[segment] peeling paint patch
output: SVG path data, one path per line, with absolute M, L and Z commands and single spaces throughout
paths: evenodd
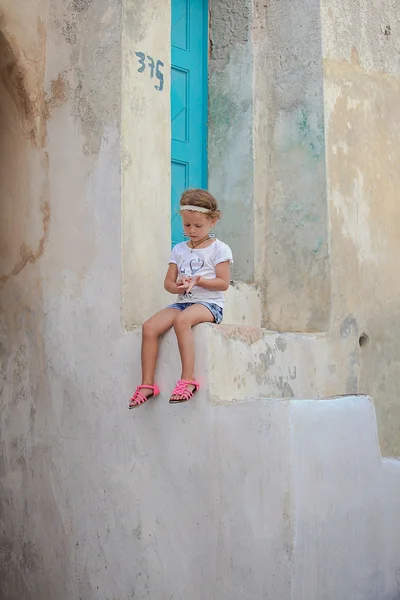
M 64 22 L 62 23 L 61 30 L 68 44 L 74 45 L 77 41 L 78 35 L 82 21 L 86 18 L 86 12 L 90 7 L 92 0 L 71 0 L 66 10 L 65 15 Z
M 287 349 L 287 343 L 283 336 L 279 337 L 278 337 L 275 343 L 277 349 L 283 352 Z
M 20 250 L 20 259 L 14 266 L 10 272 L 0 275 L 0 282 L 4 284 L 12 277 L 18 275 L 23 270 L 26 265 L 35 263 L 43 254 L 48 236 L 50 224 L 51 213 L 49 200 L 45 200 L 42 204 L 40 209 L 42 216 L 42 235 L 39 241 L 37 249 L 33 250 L 27 246 L 24 242 L 21 243 Z M 50 195 L 47 187 L 45 196 Z
M 225 325 L 221 325 L 218 329 L 223 335 L 225 339 L 229 339 L 241 341 L 248 345 L 252 345 L 264 338 L 264 334 L 262 328 L 250 327 L 233 326 Z
M 0 75 L 1 81 L 9 97 L 17 108 L 21 118 L 22 128 L 34 147 L 43 148 L 45 141 L 45 134 L 43 120 L 44 92 L 44 82 L 46 58 L 46 49 L 47 33 L 43 23 L 39 18 L 37 22 L 37 42 L 32 48 L 31 54 L 27 55 L 16 42 L 13 35 L 8 38 L 0 30 Z M 6 21 L 6 17 L 2 16 L 2 20 Z
M 303 147 L 308 148 L 313 158 L 318 161 L 323 157 L 325 152 L 324 145 L 324 138 L 323 123 L 318 123 L 315 114 L 311 115 L 307 109 L 303 107 L 299 111 L 297 117 L 297 125 L 299 133 L 300 143 Z
M 281 382 L 280 382 L 282 394 L 282 398 L 293 398 L 294 396 L 294 392 L 292 388 L 289 384 L 288 382 L 284 382 L 282 386 Z
M 275 354 L 272 348 L 267 344 L 266 344 L 265 348 L 265 352 L 260 353 L 259 356 L 260 361 L 261 361 L 266 369 L 274 365 L 276 361 L 275 356 Z
M 359 330 L 357 321 L 354 315 L 348 315 L 342 322 L 340 328 L 340 334 L 341 338 L 346 338 L 351 335 L 358 336 Z
M 50 115 L 50 113 L 53 108 L 60 106 L 66 102 L 68 97 L 69 86 L 65 79 L 63 74 L 59 74 L 58 78 L 51 82 L 51 95 L 46 99 L 47 115 L 47 119 Z
M 250 40 L 251 4 L 248 0 L 237 0 L 233 2 L 230 0 L 210 0 L 210 44 L 211 58 L 214 70 L 220 71 L 224 69 L 229 61 L 232 49 L 236 45 L 244 45 Z
M 357 351 L 358 350 L 354 350 L 349 357 L 349 368 L 348 373 L 349 371 L 347 382 L 347 394 L 357 394 L 359 390 L 360 362 L 359 355 Z

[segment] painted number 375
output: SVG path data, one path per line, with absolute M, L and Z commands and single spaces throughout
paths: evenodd
M 135 52 L 139 62 L 140 66 L 137 70 L 139 73 L 143 73 L 147 66 L 150 70 L 150 78 L 156 77 L 160 82 L 154 86 L 156 90 L 161 92 L 163 88 L 164 82 L 164 77 L 161 68 L 164 67 L 164 63 L 157 59 L 156 63 L 152 57 L 142 52 Z M 145 62 L 147 58 L 147 63 Z

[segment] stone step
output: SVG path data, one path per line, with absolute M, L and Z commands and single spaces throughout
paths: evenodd
M 259 328 L 238 326 L 201 324 L 195 328 L 196 364 L 196 376 L 207 393 L 209 401 L 214 404 L 227 404 L 257 398 L 300 398 L 315 399 L 358 392 L 359 368 L 359 349 L 354 340 L 349 338 L 332 341 L 326 334 L 312 334 L 280 333 Z M 173 330 L 167 334 L 161 344 L 158 377 L 167 382 L 169 388 L 180 375 L 180 366 L 178 350 Z

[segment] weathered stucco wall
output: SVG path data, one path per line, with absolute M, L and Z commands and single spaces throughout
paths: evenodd
M 123 279 L 124 323 L 127 329 L 140 325 L 155 312 L 167 304 L 168 295 L 163 289 L 162 283 L 164 279 L 171 246 L 170 157 L 171 143 L 170 110 L 170 0 L 143 3 L 139 6 L 137 0 L 128 0 L 123 3 L 122 22 L 122 129 L 121 134 L 123 165 L 122 173 L 123 207 Z M 158 69 L 163 76 L 162 82 L 156 77 Z M 151 60 L 155 66 L 152 71 Z
M 370 339 L 361 354 L 359 391 L 372 394 L 376 402 L 381 443 L 384 454 L 400 455 L 399 425 L 400 421 L 399 383 L 400 379 L 400 283 L 398 273 L 400 217 L 399 199 L 400 179 L 400 65 L 398 59 L 400 40 L 398 9 L 395 3 L 387 1 L 372 3 L 363 0 L 356 4 L 347 1 L 323 3 L 322 13 L 325 93 L 327 165 L 330 212 L 332 271 L 332 335 L 336 335 L 344 318 L 350 323 L 355 336 L 366 333 Z
M 10 150 L 1 154 L 0 243 L 1 274 L 0 287 L 0 437 L 0 595 L 8 600 L 127 599 L 132 597 L 249 600 L 263 597 L 317 600 L 350 597 L 354 600 L 398 598 L 400 463 L 380 458 L 373 405 L 367 397 L 316 402 L 286 399 L 348 392 L 375 385 L 383 410 L 396 400 L 394 383 L 382 384 L 385 375 L 395 374 L 396 342 L 384 348 L 383 331 L 376 324 L 379 304 L 368 297 L 379 269 L 362 260 L 337 214 L 332 220 L 332 235 L 340 236 L 332 247 L 333 323 L 329 334 L 270 333 L 257 328 L 197 327 L 197 371 L 203 387 L 193 403 L 171 408 L 166 401 L 180 371 L 176 343 L 172 332 L 163 339 L 157 380 L 163 390 L 160 399 L 128 414 L 127 400 L 139 378 L 140 331 L 124 330 L 162 303 L 161 282 L 137 265 L 141 235 L 147 236 L 154 210 L 143 210 L 148 199 L 162 203 L 154 191 L 158 183 L 168 186 L 169 154 L 153 150 L 166 144 L 166 123 L 151 137 L 153 117 L 168 119 L 169 103 L 134 66 L 133 51 L 155 52 L 169 43 L 169 33 L 160 34 L 160 11 L 167 15 L 168 4 L 88 0 L 1 1 L 1 60 L 0 136 Z M 338 136 L 333 109 L 350 86 L 343 77 L 358 77 L 355 89 L 379 80 L 391 91 L 395 77 L 365 74 L 359 57 L 356 68 L 335 58 L 325 65 L 327 120 L 328 141 Z M 267 109 L 258 86 L 252 102 L 257 118 L 254 127 L 254 190 L 265 190 L 263 134 Z M 249 298 L 257 324 L 262 320 L 256 292 L 242 284 L 229 291 L 235 302 L 232 321 L 251 325 L 243 299 Z M 263 80 L 266 56 L 262 30 L 266 20 L 253 29 L 255 79 Z M 386 308 L 394 311 L 394 281 L 389 281 L 390 251 L 385 247 L 379 264 L 384 275 Z M 328 149 L 329 199 L 335 199 L 335 188 L 346 198 L 334 176 L 335 154 Z M 395 208 L 391 203 L 381 225 L 389 241 Z M 150 266 L 166 242 L 162 232 L 158 247 L 148 240 Z M 382 167 L 389 198 L 398 173 Z M 339 83 L 326 75 L 337 60 L 341 66 Z M 361 350 L 357 339 L 366 326 L 371 343 Z M 168 209 L 161 205 L 158 227 L 169 223 Z M 368 181 L 365 159 L 350 154 Z M 253 227 L 261 240 L 266 213 Z M 364 286 L 360 312 L 354 291 L 356 286 Z M 364 127 L 361 110 L 351 124 Z M 378 88 L 371 84 L 371 99 L 380 100 Z M 260 197 L 253 199 L 257 210 L 266 210 Z M 141 228 L 134 219 L 140 215 L 148 219 Z M 262 259 L 253 269 L 262 279 Z M 374 364 L 388 356 L 381 372 Z M 387 427 L 386 448 L 394 447 Z M 374 231 L 373 244 L 385 243 Z M 349 250 L 341 263 L 340 246 Z M 338 92 L 337 98 L 328 91 L 331 84 Z M 349 135 L 348 146 L 359 143 Z M 397 107 L 390 105 L 396 123 Z M 378 124 L 371 129 L 378 140 Z M 387 130 L 388 141 L 396 129 Z
M 119 307 L 121 302 L 119 121 L 120 87 L 120 11 L 118 2 L 76 0 L 53 2 L 0 2 L 1 54 L 0 135 L 1 139 L 0 250 L 0 332 L 1 448 L 0 471 L 1 490 L 0 561 L 1 597 L 6 599 L 94 597 L 88 581 L 87 556 L 78 557 L 79 535 L 92 536 L 75 513 L 76 491 L 89 474 L 87 449 L 82 450 L 82 439 L 89 439 L 97 416 L 92 411 L 104 389 L 100 373 L 112 372 L 112 359 L 106 358 L 122 332 Z M 75 571 L 75 589 L 70 594 L 68 581 Z
M 265 76 L 269 80 L 265 98 L 268 108 L 268 133 L 265 142 L 269 148 L 267 179 L 267 210 L 266 219 L 267 235 L 264 246 L 259 248 L 259 254 L 266 253 L 264 281 L 260 282 L 265 313 L 264 323 L 267 328 L 288 331 L 327 331 L 329 327 L 331 294 L 328 248 L 328 205 L 326 189 L 323 80 L 322 63 L 320 1 L 314 0 L 305 3 L 301 0 L 271 0 L 264 11 L 267 58 Z
M 336 393 L 366 392 L 376 398 L 381 443 L 385 454 L 400 455 L 400 443 L 397 433 L 400 420 L 399 388 L 400 353 L 398 323 L 399 285 L 397 273 L 399 213 L 397 200 L 400 176 L 397 167 L 400 149 L 399 122 L 399 64 L 397 58 L 400 37 L 397 7 L 392 2 L 360 3 L 339 0 L 335 2 L 291 3 L 254 3 L 256 25 L 253 29 L 255 221 L 256 276 L 263 326 L 280 331 L 324 332 L 331 357 L 332 376 L 327 385 L 337 385 Z M 309 346 L 310 363 L 320 371 L 319 357 Z M 301 336 L 294 343 L 302 347 Z
M 30 6 L 26 12 L 33 25 L 26 34 L 22 25 L 18 19 L 18 10 L 14 7 L 12 15 L 16 21 L 7 22 L 0 34 L 0 175 L 1 185 L 0 204 L 1 208 L 0 231 L 0 280 L 3 284 L 11 277 L 17 275 L 29 263 L 35 262 L 43 252 L 48 232 L 49 214 L 49 190 L 47 153 L 44 148 L 46 140 L 46 121 L 52 102 L 56 101 L 56 88 L 51 89 L 51 97 L 44 97 L 44 77 L 46 62 L 46 29 L 42 20 L 36 20 L 36 7 Z M 20 46 L 17 40 L 23 38 Z
M 218 232 L 222 239 L 229 241 L 235 256 L 233 271 L 234 278 L 246 282 L 254 282 L 255 247 L 253 243 L 254 229 L 254 178 L 253 133 L 253 47 L 252 43 L 253 13 L 251 0 L 241 0 L 233 2 L 229 0 L 210 0 L 210 50 L 209 73 L 209 188 L 217 196 L 224 217 L 218 225 Z

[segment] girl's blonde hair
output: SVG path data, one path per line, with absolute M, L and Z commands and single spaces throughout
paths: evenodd
M 186 205 L 197 206 L 211 211 L 205 215 L 210 219 L 220 219 L 221 213 L 218 208 L 216 199 L 207 191 L 202 189 L 189 189 L 182 193 L 180 204 L 181 208 Z

